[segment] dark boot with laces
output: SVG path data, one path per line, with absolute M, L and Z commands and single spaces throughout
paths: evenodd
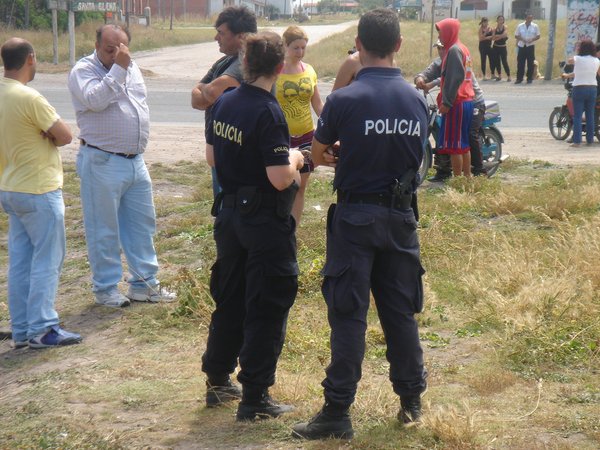
M 293 411 L 294 407 L 290 405 L 281 404 L 274 401 L 269 395 L 267 390 L 263 391 L 258 397 L 254 396 L 250 396 L 246 394 L 246 390 L 244 388 L 244 394 L 238 408 L 236 416 L 237 421 L 252 421 L 256 419 L 260 419 L 275 418 L 285 413 Z
M 216 407 L 229 402 L 241 399 L 242 397 L 242 391 L 237 385 L 233 384 L 229 376 L 228 375 L 224 377 L 209 377 L 206 383 L 206 407 Z
M 299 423 L 293 427 L 292 436 L 309 440 L 334 438 L 339 439 L 352 439 L 354 434 L 348 407 L 334 405 L 330 403 L 326 403 L 320 412 L 312 418 L 309 422 Z
M 422 414 L 421 397 L 418 393 L 417 395 L 403 396 L 400 397 L 401 403 L 401 408 L 397 416 L 399 421 L 405 424 L 415 423 L 420 421 Z

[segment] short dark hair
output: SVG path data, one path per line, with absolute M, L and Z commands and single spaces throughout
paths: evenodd
M 592 40 L 588 39 L 585 39 L 581 41 L 580 40 L 578 54 L 580 56 L 595 56 L 596 54 L 596 46 Z
M 249 35 L 245 40 L 242 47 L 244 79 L 249 82 L 253 82 L 261 76 L 271 76 L 276 74 L 277 66 L 284 61 L 285 52 L 282 38 L 277 33 L 265 31 L 257 34 Z
M 214 27 L 217 28 L 222 24 L 226 24 L 228 28 L 233 34 L 248 33 L 257 33 L 257 25 L 256 16 L 249 9 L 244 6 L 232 6 L 224 9 L 218 16 Z
M 114 29 L 115 30 L 121 31 L 125 33 L 128 39 L 128 43 L 131 43 L 131 35 L 129 30 L 127 27 L 123 27 L 115 24 L 106 24 L 97 28 L 96 33 L 96 42 L 100 43 L 102 38 L 102 34 L 105 29 L 110 28 Z
M 361 43 L 366 50 L 381 58 L 393 53 L 397 42 L 400 37 L 400 27 L 398 17 L 394 11 L 384 8 L 377 8 L 366 13 L 360 18 L 358 26 L 358 37 Z
M 0 51 L 5 71 L 6 70 L 20 70 L 24 65 L 29 55 L 34 53 L 34 50 L 31 44 L 25 40 L 19 39 L 10 39 L 3 44 Z

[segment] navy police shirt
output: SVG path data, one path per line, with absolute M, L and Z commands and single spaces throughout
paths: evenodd
M 289 165 L 289 147 L 290 141 L 288 127 L 282 111 L 275 97 L 263 89 L 243 83 L 240 87 L 226 92 L 214 103 L 207 143 L 213 145 L 217 176 L 225 194 L 235 193 L 242 186 L 257 186 L 262 193 L 278 192 L 267 177 L 266 166 Z
M 423 150 L 427 136 L 427 106 L 423 96 L 411 85 L 403 79 L 399 69 L 393 68 L 366 67 L 361 70 L 354 81 L 348 86 L 335 91 L 328 96 L 314 136 L 321 144 L 332 144 L 340 140 L 340 154 L 337 164 L 334 180 L 334 189 L 358 193 L 380 193 L 389 192 L 390 185 L 411 169 L 416 172 L 420 166 L 423 156 Z

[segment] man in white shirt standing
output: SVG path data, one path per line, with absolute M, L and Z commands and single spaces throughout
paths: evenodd
M 519 84 L 522 83 L 525 72 L 525 65 L 527 62 L 527 84 L 532 84 L 534 73 L 535 47 L 535 41 L 541 38 L 538 25 L 533 22 L 533 15 L 529 12 L 527 12 L 525 22 L 519 24 L 515 32 L 515 37 L 517 41 L 518 50 L 517 57 L 517 75 L 515 84 Z
M 77 158 L 77 172 L 81 181 L 80 189 L 89 262 L 92 272 L 93 290 L 97 304 L 116 308 L 130 305 L 130 300 L 150 302 L 173 301 L 176 296 L 161 288 L 157 279 L 158 263 L 153 241 L 156 223 L 151 180 L 142 155 L 146 148 L 149 135 L 149 111 L 146 99 L 146 89 L 140 69 L 131 58 L 128 47 L 130 40 L 129 31 L 111 23 L 98 28 L 94 53 L 81 59 L 70 73 L 68 83 L 80 132 L 81 145 Z M 130 274 L 127 296 L 121 295 L 117 286 L 123 275 L 120 251 L 125 253 Z

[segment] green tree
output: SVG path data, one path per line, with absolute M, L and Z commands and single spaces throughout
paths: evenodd
M 0 24 L 10 27 L 21 29 L 26 28 L 26 7 L 28 1 L 29 3 L 29 28 L 43 30 L 51 29 L 52 26 L 51 11 L 47 9 L 45 0 L 0 0 Z M 75 14 L 75 24 L 78 25 L 86 21 L 93 20 L 103 20 L 103 13 L 95 12 L 83 12 Z M 66 31 L 68 27 L 68 13 L 65 11 L 58 11 L 58 26 L 60 30 Z
M 319 13 L 336 12 L 340 10 L 339 0 L 323 0 L 317 4 L 317 9 Z
M 361 9 L 361 10 L 366 11 L 372 10 L 377 8 L 389 6 L 390 2 L 389 0 L 361 0 L 359 1 Z
M 273 20 L 278 18 L 280 13 L 280 9 L 276 6 L 272 4 L 267 4 L 265 7 L 265 14 L 269 19 Z

